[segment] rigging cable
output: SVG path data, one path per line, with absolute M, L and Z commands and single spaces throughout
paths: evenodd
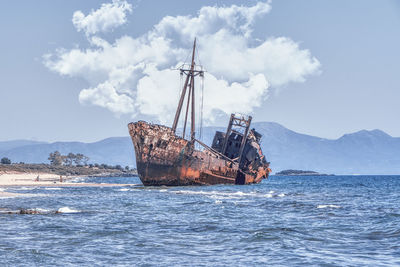
M 202 141 L 203 122 L 203 108 L 204 90 L 204 73 L 200 75 L 201 79 L 201 89 L 200 110 L 200 124 L 199 131 L 200 129 L 199 139 Z

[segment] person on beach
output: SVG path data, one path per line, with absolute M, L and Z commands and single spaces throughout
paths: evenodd
M 39 175 L 38 175 L 35 180 L 37 182 L 39 182 Z
M 60 175 L 60 181 L 62 184 L 63 180 L 62 175 Z

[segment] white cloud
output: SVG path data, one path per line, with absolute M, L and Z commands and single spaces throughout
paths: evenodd
M 141 114 L 153 116 L 163 123 L 170 123 L 174 115 L 179 96 L 179 73 L 170 69 L 182 64 L 190 51 L 194 37 L 198 37 L 198 48 L 201 62 L 206 68 L 204 96 L 204 117 L 211 121 L 215 118 L 214 114 L 222 112 L 228 114 L 232 112 L 250 113 L 264 102 L 268 95 L 269 86 L 278 87 L 291 82 L 303 82 L 308 75 L 318 73 L 321 64 L 307 50 L 301 49 L 297 43 L 287 37 L 269 38 L 256 42 L 251 33 L 257 18 L 269 12 L 272 6 L 266 2 L 259 2 L 252 6 L 206 7 L 201 8 L 196 16 L 166 16 L 147 33 L 139 37 L 123 36 L 110 43 L 95 35 L 88 38 L 90 47 L 86 50 L 77 48 L 69 50 L 61 49 L 50 55 L 45 55 L 44 62 L 48 68 L 62 75 L 85 78 L 89 83 L 91 88 L 81 90 L 80 103 L 102 106 L 117 114 Z M 84 29 L 86 33 L 95 33 L 110 26 L 102 19 L 97 20 L 93 17 L 103 17 L 107 10 L 119 9 L 123 15 L 123 22 L 111 23 L 114 27 L 126 21 L 124 7 L 128 4 L 124 1 L 114 1 L 110 4 L 104 4 L 97 10 L 82 19 L 77 30 Z M 104 21 L 99 23 L 93 21 Z
M 227 7 L 205 6 L 200 9 L 197 16 L 193 17 L 189 15 L 187 16 L 176 16 L 178 17 L 168 16 L 164 17 L 155 27 L 154 35 L 163 36 L 167 38 L 170 38 L 178 36 L 180 41 L 184 43 L 190 43 L 196 37 L 215 34 L 217 32 L 221 29 L 225 29 L 235 34 L 244 35 L 248 38 L 252 31 L 251 27 L 257 17 L 261 16 L 267 13 L 271 10 L 270 4 L 266 2 L 259 2 L 255 5 L 250 7 L 231 5 L 233 6 Z
M 170 69 L 158 70 L 155 65 L 148 65 L 144 71 L 145 76 L 138 81 L 137 88 L 137 95 L 136 100 L 139 113 L 155 116 L 163 123 L 167 123 L 172 121 L 178 100 L 179 100 L 179 88 L 180 82 L 176 71 Z
M 220 110 L 228 114 L 233 113 L 237 113 L 248 114 L 252 113 L 254 108 L 260 106 L 263 101 L 267 96 L 269 85 L 264 75 L 262 74 L 250 75 L 247 81 L 241 83 L 237 82 L 229 83 L 222 79 L 218 79 L 209 73 L 206 73 L 205 79 L 206 81 L 206 85 L 204 89 L 204 97 L 207 101 L 204 102 L 204 114 L 206 118 L 213 120 L 213 112 Z
M 226 81 L 215 77 L 209 73 L 205 73 L 205 83 L 203 95 L 205 100 L 203 112 L 205 120 L 210 121 L 215 121 L 214 111 L 222 111 L 228 114 L 235 112 L 247 114 L 252 112 L 254 107 L 259 106 L 267 95 L 269 85 L 263 74 L 251 75 L 248 81 L 241 83 L 235 82 L 230 84 Z M 150 65 L 144 70 L 145 76 L 137 83 L 137 92 L 136 101 L 139 113 L 155 116 L 163 123 L 169 123 L 173 120 L 180 95 L 180 83 L 175 70 L 168 69 L 158 70 L 154 65 Z M 196 99 L 201 99 L 200 84 L 198 84 L 196 92 Z
M 132 10 L 132 6 L 125 0 L 113 0 L 112 3 L 102 4 L 98 10 L 94 11 L 93 10 L 86 16 L 79 10 L 74 12 L 73 16 L 72 21 L 74 25 L 78 31 L 84 31 L 87 35 L 94 34 L 98 32 L 105 32 L 126 23 L 126 13 L 130 13 Z
M 84 104 L 89 103 L 103 107 L 104 107 L 117 114 L 120 114 L 132 112 L 134 110 L 133 99 L 129 95 L 118 93 L 118 91 L 114 84 L 113 85 L 111 81 L 107 81 L 98 85 L 94 88 L 84 89 L 80 92 L 79 97 L 80 102 Z
M 308 50 L 301 50 L 298 44 L 286 37 L 274 38 L 269 38 L 257 46 L 250 46 L 248 40 L 238 35 L 233 35 L 223 30 L 221 30 L 215 34 L 207 37 L 201 44 L 201 50 L 208 52 L 202 54 L 202 62 L 206 62 L 207 69 L 212 73 L 229 81 L 242 81 L 248 79 L 250 73 L 263 73 L 273 87 L 281 86 L 290 82 L 304 82 L 306 76 L 317 72 L 320 66 L 319 62 L 316 58 L 312 57 Z

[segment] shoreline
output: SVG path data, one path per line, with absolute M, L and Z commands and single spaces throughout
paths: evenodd
M 31 194 L 18 193 L 6 192 L 7 188 L 16 187 L 114 187 L 135 186 L 139 184 L 127 184 L 105 183 L 81 183 L 71 182 L 72 179 L 87 177 L 89 176 L 62 176 L 62 183 L 60 180 L 60 175 L 48 173 L 20 173 L 16 172 L 10 173 L 6 173 L 2 172 L 4 173 L 0 173 L 0 198 L 7 198 L 23 196 L 30 196 Z M 36 180 L 39 175 L 39 181 Z

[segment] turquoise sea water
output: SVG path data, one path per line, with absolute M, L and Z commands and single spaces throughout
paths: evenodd
M 0 214 L 0 266 L 74 266 L 78 265 L 153 266 L 262 266 L 270 265 L 291 266 L 400 266 L 400 176 L 345 176 L 299 177 L 273 176 L 260 184 L 243 186 L 228 185 L 195 187 L 142 187 L 137 177 L 118 178 L 84 179 L 80 181 L 107 183 L 131 183 L 133 186 L 115 187 L 93 187 L 55 188 L 33 187 L 0 189 L 18 193 L 29 193 L 30 196 L 0 199 L 0 210 L 39 209 L 48 214 L 42 215 L 30 215 Z

